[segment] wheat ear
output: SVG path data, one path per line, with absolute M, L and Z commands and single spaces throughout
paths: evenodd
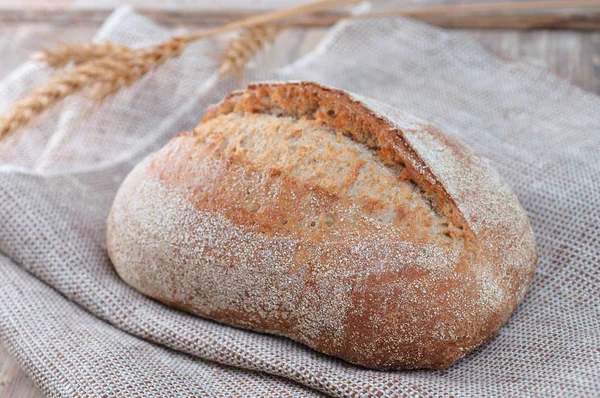
M 151 70 L 161 65 L 167 60 L 180 54 L 185 48 L 186 44 L 177 38 L 154 47 L 149 50 L 137 52 L 127 60 L 114 60 L 106 58 L 86 62 L 71 69 L 53 78 L 37 90 L 31 93 L 17 102 L 12 109 L 0 118 L 0 141 L 18 129 L 29 124 L 41 114 L 66 97 L 88 88 L 92 97 L 101 99 L 125 86 L 129 86 Z
M 93 97 L 101 99 L 125 86 L 130 85 L 150 70 L 162 64 L 168 59 L 179 55 L 185 48 L 187 43 L 226 32 L 275 22 L 287 18 L 305 15 L 355 3 L 361 0 L 319 0 L 312 3 L 271 12 L 252 17 L 170 40 L 147 51 L 141 50 L 130 50 L 131 57 L 124 55 L 117 49 L 117 53 L 124 56 L 120 58 L 101 55 L 100 47 L 92 46 L 89 52 L 81 47 L 70 47 L 56 53 L 46 52 L 37 56 L 56 66 L 65 65 L 71 62 L 77 64 L 73 68 L 47 82 L 44 86 L 21 99 L 5 114 L 0 119 L 0 141 L 6 138 L 18 129 L 28 125 L 41 114 L 69 95 L 88 89 Z M 103 49 L 115 50 L 115 47 L 107 46 Z M 89 57 L 93 54 L 98 54 L 98 58 Z
M 43 62 L 54 68 L 61 68 L 66 66 L 71 62 L 78 65 L 91 61 L 109 57 L 115 60 L 129 60 L 132 56 L 132 48 L 122 45 L 109 42 L 94 43 L 73 44 L 61 44 L 58 48 L 51 50 L 46 49 L 38 52 L 32 55 L 32 59 Z
M 133 57 L 126 61 L 121 60 L 103 59 L 98 62 L 113 65 L 113 73 L 100 80 L 91 87 L 91 96 L 96 99 L 101 100 L 107 96 L 118 91 L 122 88 L 131 85 L 152 70 L 160 66 L 170 59 L 178 56 L 185 50 L 187 43 L 179 39 L 175 38 L 162 43 L 145 51 L 140 51 L 138 55 Z
M 5 114 L 0 119 L 0 139 L 3 139 L 19 128 L 30 124 L 31 121 L 63 99 L 72 94 L 79 91 L 91 81 L 93 81 L 111 72 L 100 66 L 92 64 L 85 64 L 74 68 L 68 72 L 54 78 L 38 89 L 16 102 L 14 106 Z
M 230 42 L 223 54 L 221 61 L 221 66 L 219 72 L 222 76 L 230 74 L 241 76 L 246 65 L 266 44 L 273 42 L 275 38 L 282 28 L 272 25 L 266 26 L 257 26 L 246 29 L 240 33 L 238 37 Z
M 432 7 L 412 10 L 395 10 L 389 12 L 355 16 L 344 14 L 337 16 L 314 17 L 303 21 L 297 18 L 357 3 L 361 0 L 319 0 L 311 3 L 254 16 L 217 27 L 203 30 L 171 40 L 148 50 L 128 50 L 108 44 L 104 46 L 69 45 L 57 52 L 48 51 L 37 55 L 43 60 L 58 67 L 73 62 L 75 67 L 56 77 L 39 89 L 17 102 L 11 110 L 0 118 L 0 141 L 21 127 L 27 125 L 36 117 L 64 98 L 85 88 L 91 89 L 91 94 L 97 98 L 103 98 L 125 86 L 130 85 L 150 70 L 162 64 L 168 59 L 179 55 L 187 43 L 229 31 L 278 24 L 285 20 L 287 27 L 330 24 L 346 18 L 370 18 L 397 15 L 418 17 L 427 15 L 448 14 L 453 15 L 467 12 L 500 11 L 536 9 L 543 7 L 556 8 L 572 7 L 576 5 L 584 7 L 598 7 L 598 1 L 583 0 L 555 1 L 528 1 L 497 4 L 476 4 Z M 224 57 L 221 72 L 241 70 L 252 56 L 268 41 L 264 35 L 262 39 L 251 44 L 252 39 L 240 38 L 238 42 L 246 40 L 247 47 L 243 50 L 232 50 Z M 110 56 L 112 50 L 117 56 Z

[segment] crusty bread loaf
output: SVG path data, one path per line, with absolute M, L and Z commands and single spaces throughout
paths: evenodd
M 483 159 L 433 126 L 383 104 L 310 82 L 252 84 L 244 91 L 234 92 L 208 111 L 196 130 L 183 133 L 139 164 L 125 180 L 116 197 L 108 222 L 108 251 L 118 273 L 129 284 L 145 294 L 167 304 L 230 325 L 286 336 L 317 350 L 373 369 L 446 367 L 484 342 L 505 323 L 525 294 L 533 274 L 537 257 L 531 226 L 515 195 Z

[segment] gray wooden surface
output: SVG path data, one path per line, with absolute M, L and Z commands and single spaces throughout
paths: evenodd
M 35 385 L 33 382 L 21 368 L 14 358 L 7 352 L 6 347 L 2 344 L 0 344 L 0 397 L 30 398 L 37 397 L 42 397 L 43 395 Z
M 585 90 L 600 94 L 600 32 L 544 31 L 497 31 L 471 30 L 466 33 L 477 38 L 492 52 L 505 59 L 531 63 L 546 69 Z M 30 22 L 21 19 L 0 24 L 0 80 L 42 45 L 51 45 L 54 39 L 83 42 L 89 39 L 99 26 L 97 21 L 91 20 L 80 23 L 65 23 L 58 20 L 42 22 Z M 0 342 L 0 397 L 42 397 L 41 393 Z M 314 46 L 326 30 L 321 28 L 312 28 L 297 36 L 291 53 L 274 55 L 273 60 L 278 63 L 290 61 Z M 0 13 L 9 6 L 19 10 L 14 1 L 4 2 L 0 0 Z M 40 5 L 49 4 L 38 0 L 29 0 L 18 4 Z M 431 3 L 465 3 L 460 0 L 431 0 Z M 59 6 L 70 7 L 75 7 L 75 2 L 65 1 L 56 2 Z M 429 0 L 408 0 L 412 4 L 428 4 Z M 178 1 L 191 4 L 185 0 L 169 1 L 170 6 Z M 117 1 L 105 1 L 100 3 L 109 5 Z M 485 0 L 489 2 L 499 2 L 496 0 Z M 151 1 L 156 5 L 158 1 Z

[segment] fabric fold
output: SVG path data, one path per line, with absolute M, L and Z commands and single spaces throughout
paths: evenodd
M 217 101 L 235 86 L 235 80 L 218 78 L 210 40 L 196 43 L 180 57 L 82 117 L 72 111 L 86 109 L 86 100 L 76 97 L 66 102 L 60 113 L 23 132 L 23 143 L 11 148 L 0 147 L 0 256 L 0 338 L 48 396 L 128 396 L 138 392 L 147 396 L 407 396 L 597 396 L 600 383 L 600 300 L 600 232 L 600 178 L 600 99 L 532 67 L 507 63 L 495 58 L 470 38 L 404 19 L 381 19 L 372 21 L 343 22 L 335 26 L 312 53 L 272 74 L 263 71 L 260 56 L 248 71 L 248 79 L 313 80 L 381 100 L 439 125 L 489 159 L 514 189 L 532 221 L 539 250 L 539 267 L 528 296 L 507 325 L 487 345 L 445 370 L 380 372 L 357 367 L 285 339 L 226 326 L 164 306 L 136 292 L 119 279 L 107 256 L 105 243 L 106 217 L 119 184 L 135 164 L 178 132 L 195 127 L 207 105 Z M 102 29 L 98 39 L 141 45 L 165 39 L 170 33 L 126 8 L 117 11 Z M 0 85 L 0 109 L 4 109 L 22 87 L 29 87 L 47 72 L 29 64 Z M 35 158 L 44 153 L 43 163 Z

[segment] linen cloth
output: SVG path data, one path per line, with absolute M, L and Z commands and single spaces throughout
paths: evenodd
M 313 80 L 384 101 L 434 123 L 492 161 L 514 190 L 530 217 L 537 241 L 540 261 L 529 294 L 506 326 L 484 346 L 443 371 L 377 371 L 357 367 L 319 353 L 287 339 L 229 327 L 169 308 L 138 293 L 119 279 L 106 255 L 105 222 L 113 198 L 123 178 L 139 160 L 180 131 L 195 127 L 205 107 L 236 87 L 235 79 L 218 77 L 212 40 L 192 44 L 184 54 L 98 106 L 81 97 L 71 98 L 37 127 L 25 130 L 17 143 L 0 147 L 0 339 L 47 396 L 55 397 L 106 396 L 232 396 L 440 397 L 554 396 L 592 397 L 600 394 L 600 99 L 568 84 L 538 68 L 501 61 L 464 36 L 405 19 L 346 22 L 335 25 L 312 53 L 273 72 L 263 72 L 260 56 L 248 72 L 250 79 Z M 172 34 L 126 8 L 117 9 L 95 38 L 138 46 L 157 43 Z M 0 111 L 5 111 L 19 97 L 38 86 L 52 72 L 41 64 L 28 62 L 0 83 Z M 283 43 L 277 42 L 269 52 L 285 51 Z

